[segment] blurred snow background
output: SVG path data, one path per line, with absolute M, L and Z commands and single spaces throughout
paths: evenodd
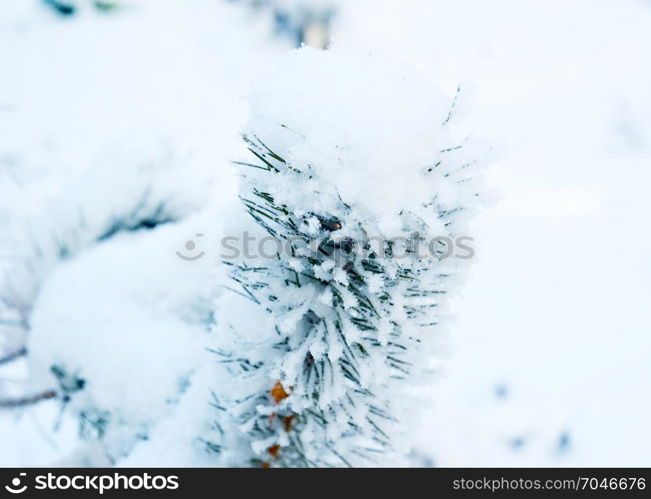
M 13 351 L 25 341 L 16 323 L 29 316 L 42 339 L 63 359 L 81 348 L 89 314 L 99 314 L 107 335 L 114 331 L 135 350 L 140 349 L 139 325 L 174 314 L 183 318 L 178 327 L 192 335 L 205 311 L 179 299 L 183 294 L 209 293 L 211 250 L 199 268 L 182 265 L 173 254 L 200 231 L 208 242 L 234 193 L 234 174 L 228 163 L 239 153 L 238 129 L 248 113 L 242 97 L 248 84 L 296 44 L 331 37 L 342 46 L 393 52 L 431 74 L 449 92 L 466 81 L 473 87 L 471 118 L 480 134 L 489 138 L 502 158 L 490 173 L 490 181 L 501 194 L 499 202 L 475 221 L 477 256 L 471 278 L 456 306 L 455 345 L 444 376 L 423 395 L 422 413 L 415 417 L 413 464 L 447 466 L 651 466 L 651 403 L 647 394 L 651 376 L 651 239 L 646 218 L 651 212 L 651 68 L 647 61 L 651 38 L 651 3 L 642 0 L 498 1 L 462 0 L 314 0 L 306 1 L 134 0 L 107 12 L 79 0 L 74 16 L 61 16 L 38 1 L 4 0 L 0 9 L 0 264 L 6 272 L 0 328 L 0 351 Z M 45 402 L 27 411 L 0 411 L 0 465 L 99 462 L 91 456 L 76 456 L 76 423 L 58 415 L 59 405 Z M 124 230 L 118 237 L 96 245 L 117 212 L 127 218 L 146 196 L 145 206 L 166 225 L 155 231 Z M 0 395 L 25 393 L 28 366 L 24 360 L 0 367 Z M 202 353 L 179 340 L 189 351 L 168 361 L 187 371 Z M 105 393 L 120 393 L 100 360 L 92 363 Z M 40 250 L 39 265 L 18 280 L 14 275 L 37 245 Z M 295 28 L 311 16 L 329 21 L 330 33 Z M 165 381 L 147 388 L 147 402 L 163 404 Z M 133 370 L 133 385 L 145 387 L 147 377 L 132 366 L 120 367 Z M 98 357 L 113 355 L 110 344 L 98 344 Z M 59 327 L 67 328 L 68 337 L 53 340 Z M 61 249 L 74 256 L 61 263 Z M 175 464 L 168 455 L 160 464 Z

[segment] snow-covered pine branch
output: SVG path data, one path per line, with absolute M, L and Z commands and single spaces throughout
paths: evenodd
M 49 412 L 51 429 L 65 427 L 66 423 L 79 428 L 80 441 L 70 462 L 103 465 L 122 459 L 174 410 L 204 358 L 214 289 L 213 266 L 207 259 L 189 266 L 174 253 L 190 235 L 205 227 L 200 210 L 206 208 L 211 172 L 204 177 L 198 163 L 187 160 L 185 155 L 139 137 L 138 147 L 114 148 L 104 154 L 84 172 L 67 175 L 60 192 L 52 194 L 33 215 L 14 213 L 14 225 L 23 229 L 24 241 L 15 244 L 23 257 L 7 268 L 7 279 L 0 282 L 0 335 L 11 329 L 24 329 L 20 337 L 25 343 L 0 344 L 0 369 L 19 358 L 28 364 L 29 379 L 16 393 L 0 393 L 0 410 L 32 408 L 47 401 L 57 409 Z
M 230 291 L 219 298 L 216 316 L 220 347 L 216 352 L 224 368 L 214 404 L 217 409 L 217 436 L 210 443 L 228 465 L 295 466 L 351 466 L 395 462 L 403 440 L 399 436 L 408 422 L 401 415 L 402 400 L 444 334 L 447 303 L 463 260 L 453 257 L 438 259 L 436 238 L 466 236 L 466 222 L 478 203 L 477 162 L 469 140 L 455 125 L 456 97 L 440 94 L 418 71 L 397 61 L 332 49 L 323 53 L 304 48 L 293 53 L 280 72 L 265 79 L 253 96 L 251 118 L 244 139 L 253 159 L 241 162 L 243 173 L 241 196 L 244 216 L 254 221 L 257 231 L 240 218 L 232 224 L 260 238 L 276 241 L 276 254 L 267 259 L 258 252 L 224 261 L 230 268 Z

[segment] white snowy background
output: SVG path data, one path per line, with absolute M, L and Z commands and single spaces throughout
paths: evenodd
M 339 46 L 388 52 L 412 62 L 452 93 L 459 83 L 470 89 L 472 126 L 492 143 L 499 159 L 487 176 L 500 199 L 473 222 L 477 253 L 469 282 L 455 304 L 457 318 L 446 373 L 422 394 L 422 406 L 414 414 L 414 465 L 452 466 L 651 466 L 651 285 L 651 237 L 649 231 L 651 172 L 651 2 L 643 0 L 495 0 L 370 0 L 292 1 L 284 7 L 336 8 L 331 34 Z M 150 426 L 165 418 L 166 395 L 178 380 L 159 376 L 161 364 L 190 376 L 204 360 L 202 319 L 210 307 L 187 298 L 211 295 L 218 225 L 228 219 L 227 207 L 235 195 L 235 174 L 229 162 L 241 152 L 237 133 L 247 115 L 245 88 L 294 46 L 295 40 L 274 30 L 270 8 L 253 8 L 246 2 L 211 0 L 134 0 L 110 13 L 100 13 L 81 0 L 76 15 L 65 19 L 35 0 L 4 0 L 0 5 L 0 253 L 4 295 L 30 306 L 30 359 L 0 367 L 0 398 L 39 388 L 39 359 L 86 359 L 85 370 L 102 383 L 94 392 L 98 403 Z M 0 410 L 0 466 L 101 463 L 95 454 L 78 455 L 77 423 L 59 414 L 58 403 L 45 402 L 25 410 Z M 150 210 L 162 203 L 171 222 L 154 230 L 122 234 L 95 245 L 111 218 L 143 204 Z M 184 450 L 161 444 L 156 453 L 143 449 L 121 464 L 203 464 Z M 21 318 L 2 302 L 0 352 L 12 351 L 26 340 L 13 323 Z M 185 405 L 155 431 L 182 433 L 199 417 Z M 186 265 L 174 255 L 192 238 L 207 255 L 197 266 Z M 14 275 L 38 244 L 39 264 L 24 277 Z M 63 263 L 55 257 L 62 241 L 72 256 Z M 209 383 L 198 374 L 194 376 L 194 392 Z M 124 389 L 125 378 L 139 390 Z M 202 399 L 189 389 L 188 400 Z

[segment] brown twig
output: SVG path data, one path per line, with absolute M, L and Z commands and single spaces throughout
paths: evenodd
M 15 399 L 0 399 L 0 409 L 14 409 L 36 404 L 42 401 L 51 399 L 56 397 L 57 393 L 53 390 L 49 390 L 34 395 Z

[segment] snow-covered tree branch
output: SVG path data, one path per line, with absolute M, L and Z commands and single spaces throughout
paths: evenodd
M 219 386 L 229 385 L 230 390 L 217 391 L 218 425 L 227 444 L 217 446 L 227 464 L 273 466 L 350 466 L 395 462 L 401 443 L 394 437 L 409 425 L 400 410 L 405 391 L 418 376 L 444 333 L 449 294 L 456 290 L 460 259 L 440 257 L 438 241 L 465 235 L 466 221 L 477 205 L 480 190 L 476 181 L 477 157 L 465 135 L 454 128 L 456 98 L 438 93 L 431 83 L 411 67 L 389 59 L 334 50 L 323 53 L 305 49 L 294 53 L 279 73 L 266 78 L 253 98 L 252 117 L 244 140 L 253 159 L 239 163 L 244 170 L 241 191 L 243 210 L 256 224 L 258 238 L 270 237 L 277 243 L 274 257 L 259 255 L 226 260 L 232 282 L 216 311 L 220 347 L 215 351 L 226 369 Z

